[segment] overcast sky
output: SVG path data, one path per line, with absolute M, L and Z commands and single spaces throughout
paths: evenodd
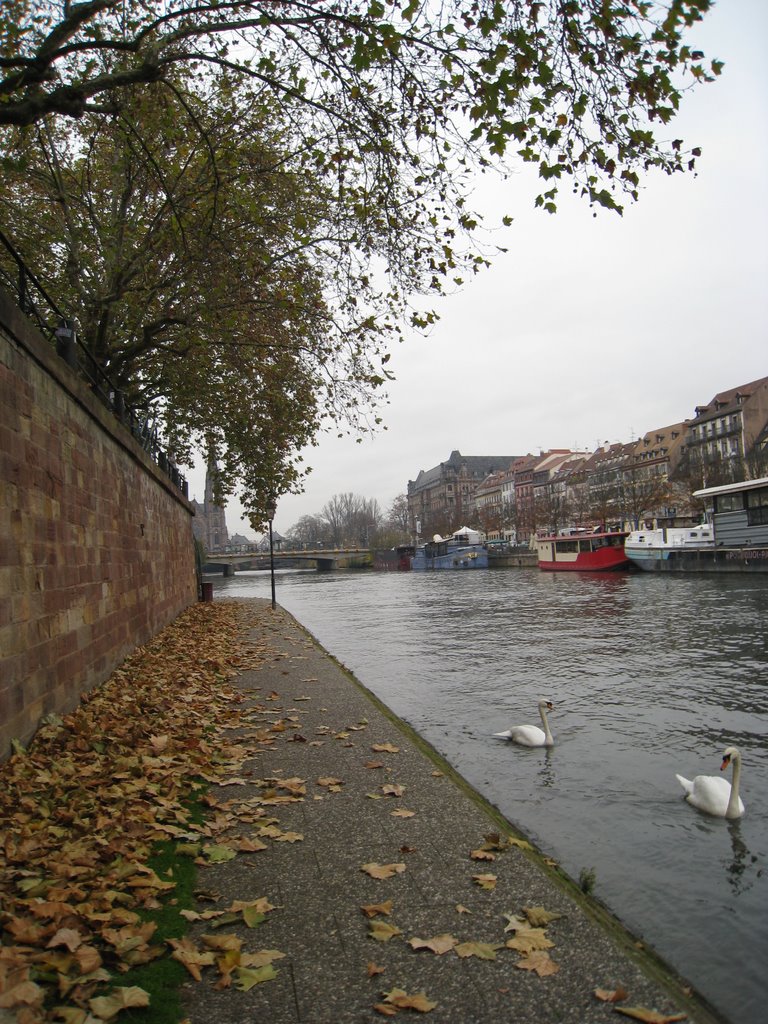
M 538 183 L 522 174 L 499 186 L 481 185 L 488 208 L 503 207 L 515 217 L 513 225 L 492 239 L 510 250 L 463 290 L 437 304 L 441 320 L 428 339 L 414 335 L 394 351 L 390 365 L 396 375 L 383 414 L 388 430 L 362 443 L 327 435 L 306 456 L 313 469 L 303 495 L 280 498 L 274 528 L 285 534 L 304 514 L 318 514 L 333 495 L 350 492 L 378 500 L 383 512 L 419 473 L 447 459 L 454 448 L 466 455 L 519 455 L 559 447 L 590 449 L 605 441 L 627 442 L 655 428 L 682 421 L 718 392 L 768 375 L 768 60 L 768 1 L 722 0 L 689 39 L 710 57 L 726 61 L 721 78 L 688 96 L 668 135 L 702 147 L 697 176 L 657 174 L 645 181 L 640 201 L 619 217 L 606 211 L 597 216 L 565 186 L 556 217 L 532 209 Z M 227 506 L 228 531 L 254 535 L 233 499 Z M 189 473 L 190 495 L 203 500 L 204 469 Z

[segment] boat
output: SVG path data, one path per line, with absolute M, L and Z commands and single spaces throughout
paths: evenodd
M 412 560 L 412 570 L 417 571 L 447 569 L 487 569 L 489 564 L 487 548 L 484 543 L 482 534 L 467 527 L 462 527 L 445 539 L 437 533 L 431 541 L 417 547 Z
M 387 549 L 375 549 L 373 555 L 373 568 L 381 571 L 410 571 L 412 559 L 415 549 L 413 545 L 403 545 Z
M 625 541 L 624 547 L 627 555 L 634 564 L 647 571 L 657 570 L 662 568 L 673 569 L 680 561 L 680 556 L 692 552 L 709 551 L 714 548 L 714 532 L 711 524 L 706 523 L 686 528 L 659 528 L 631 531 Z M 654 563 L 667 561 L 669 566 L 661 566 Z
M 759 479 L 697 490 L 693 496 L 712 502 L 708 511 L 709 521 L 697 527 L 631 531 L 625 543 L 625 551 L 634 564 L 647 571 L 717 572 L 768 573 L 768 476 Z
M 543 570 L 552 571 L 580 571 L 599 572 L 621 570 L 631 568 L 631 563 L 624 550 L 624 543 L 629 531 L 588 531 L 574 530 L 535 538 L 534 543 L 538 558 L 538 567 Z

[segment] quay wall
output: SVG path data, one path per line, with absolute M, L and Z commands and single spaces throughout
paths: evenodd
M 10 754 L 14 738 L 26 744 L 45 715 L 73 710 L 82 694 L 102 682 L 131 651 L 147 641 L 198 598 L 190 503 L 148 456 L 126 428 L 100 402 L 23 315 L 6 291 L 0 290 L 0 761 Z

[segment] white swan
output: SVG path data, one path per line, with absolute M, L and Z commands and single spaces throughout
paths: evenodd
M 741 757 L 737 748 L 729 747 L 724 750 L 721 771 L 725 770 L 732 761 L 733 765 L 733 780 L 731 785 L 722 776 L 697 776 L 691 781 L 679 775 L 675 776 L 685 791 L 685 799 L 695 807 L 711 815 L 731 819 L 740 817 L 744 813 L 745 807 L 739 796 L 739 788 L 741 769 Z
M 507 739 L 518 744 L 531 747 L 548 746 L 554 746 L 554 741 L 549 726 L 546 712 L 555 709 L 551 701 L 542 699 L 538 703 L 539 711 L 543 726 L 543 730 L 533 725 L 524 725 L 514 726 L 503 732 L 493 734 L 495 738 Z

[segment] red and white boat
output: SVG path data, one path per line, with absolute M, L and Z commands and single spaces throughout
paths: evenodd
M 597 572 L 621 570 L 630 568 L 632 563 L 624 551 L 624 541 L 628 535 L 628 531 L 572 531 L 572 532 L 535 538 L 534 542 L 537 552 L 539 569 L 551 571 L 584 571 Z

